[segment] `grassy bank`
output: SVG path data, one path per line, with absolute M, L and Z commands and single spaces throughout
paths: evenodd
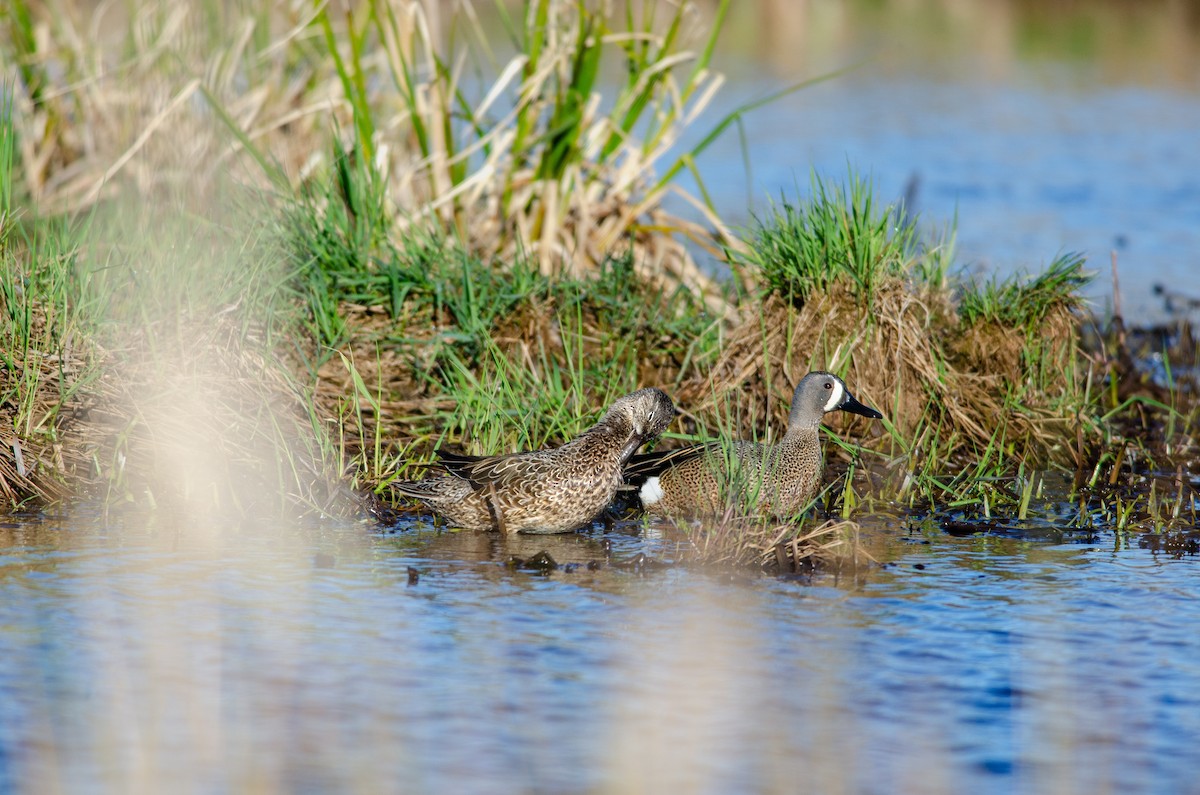
M 1130 339 L 1096 331 L 1081 309 L 1082 261 L 1067 254 L 1030 277 L 978 283 L 959 278 L 951 231 L 938 238 L 855 176 L 815 178 L 807 197 L 782 196 L 745 231 L 726 228 L 707 201 L 695 158 L 748 107 L 714 123 L 696 147 L 681 155 L 671 148 L 720 85 L 709 67 L 716 28 L 699 27 L 686 6 L 649 3 L 639 12 L 612 16 L 546 0 L 500 17 L 515 56 L 496 57 L 470 14 L 444 20 L 433 5 L 371 6 L 366 14 L 238 12 L 220 7 L 192 39 L 181 36 L 183 11 L 167 4 L 111 27 L 112 41 L 94 51 L 23 2 L 6 18 L 16 105 L 0 114 L 0 257 L 4 271 L 4 451 L 0 451 L 0 489 L 11 511 L 93 494 L 105 505 L 171 509 L 197 516 L 355 512 L 392 477 L 409 476 L 443 444 L 487 454 L 558 444 L 588 426 L 614 397 L 643 385 L 664 387 L 683 410 L 665 446 L 696 437 L 771 439 L 782 433 L 793 386 L 810 369 L 832 369 L 886 418 L 877 424 L 831 414 L 829 448 L 833 476 L 813 516 L 846 519 L 870 510 L 1024 515 L 1037 492 L 1033 472 L 1053 467 L 1073 473 L 1080 500 L 1163 468 L 1179 468 L 1179 489 L 1149 501 L 1113 491 L 1099 499 L 1128 526 L 1142 509 L 1162 527 L 1183 522 L 1195 395 L 1168 371 L 1165 387 L 1139 374 Z M 797 567 L 828 530 L 755 524 L 733 515 L 698 546 L 704 558 Z M 698 222 L 667 214 L 662 202 L 683 169 L 699 178 Z M 718 283 L 696 266 L 688 240 L 701 242 L 727 262 L 734 278 Z M 148 87 L 131 98 L 78 87 L 111 83 L 113 74 Z M 1196 353 L 1179 346 L 1175 370 L 1197 367 Z M 49 37 L 28 36 L 33 20 L 48 25 Z

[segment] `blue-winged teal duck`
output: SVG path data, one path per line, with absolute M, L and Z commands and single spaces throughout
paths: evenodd
M 645 388 L 616 400 L 598 423 L 578 437 L 558 448 L 499 456 L 476 457 L 440 452 L 438 465 L 450 474 L 416 481 L 393 483 L 393 488 L 400 493 L 415 498 L 457 526 L 469 530 L 496 530 L 502 532 L 554 533 L 567 532 L 589 524 L 609 505 L 623 481 L 622 469 L 639 446 L 661 434 L 676 414 L 671 399 L 659 388 Z
M 881 420 L 881 413 L 855 400 L 839 377 L 817 370 L 806 375 L 794 389 L 787 430 L 781 442 L 770 446 L 744 441 L 706 443 L 634 456 L 624 472 L 628 486 L 637 489 L 643 507 L 650 513 L 673 515 L 719 515 L 731 503 L 761 515 L 792 516 L 814 497 L 820 483 L 823 465 L 819 428 L 823 415 L 838 409 Z

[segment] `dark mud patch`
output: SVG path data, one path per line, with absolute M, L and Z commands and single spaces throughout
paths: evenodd
M 985 535 L 1053 543 L 1073 542 L 1091 544 L 1097 542 L 1098 534 L 1094 529 L 1086 529 L 1065 527 L 1046 520 L 1034 519 L 1016 520 L 979 519 L 973 520 L 945 518 L 936 521 L 937 525 L 948 535 L 958 537 Z

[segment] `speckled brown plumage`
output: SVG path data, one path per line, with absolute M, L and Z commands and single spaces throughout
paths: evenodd
M 816 495 L 824 468 L 818 428 L 824 414 L 839 409 L 878 419 L 881 413 L 858 402 L 850 393 L 841 379 L 829 373 L 817 371 L 805 375 L 794 391 L 786 434 L 778 444 L 766 445 L 745 441 L 715 442 L 633 456 L 625 472 L 627 484 L 637 489 L 644 508 L 654 514 L 697 516 L 718 514 L 731 504 L 760 515 L 793 516 Z
M 577 438 L 558 448 L 500 456 L 478 457 L 439 453 L 440 465 L 449 475 L 393 484 L 395 491 L 420 501 L 455 525 L 470 530 L 497 530 L 503 532 L 555 533 L 567 532 L 589 524 L 611 502 L 622 482 L 622 469 L 637 448 L 663 431 L 676 413 L 670 399 L 662 390 L 646 387 L 616 400 L 601 420 Z

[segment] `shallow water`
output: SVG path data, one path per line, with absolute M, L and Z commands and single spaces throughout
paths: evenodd
M 872 548 L 889 565 L 853 579 L 794 580 L 618 564 L 640 553 L 667 558 L 671 551 L 637 526 L 552 538 L 498 539 L 403 526 L 396 534 L 366 523 L 165 529 L 161 522 L 73 520 L 10 521 L 0 539 L 0 791 L 174 791 L 746 791 L 829 792 L 1194 791 L 1195 737 L 1200 736 L 1198 559 L 1116 547 L 1102 536 L 1049 544 L 1001 536 L 953 537 L 930 525 L 880 519 L 866 524 Z M 538 574 L 505 565 L 541 550 L 578 568 Z

